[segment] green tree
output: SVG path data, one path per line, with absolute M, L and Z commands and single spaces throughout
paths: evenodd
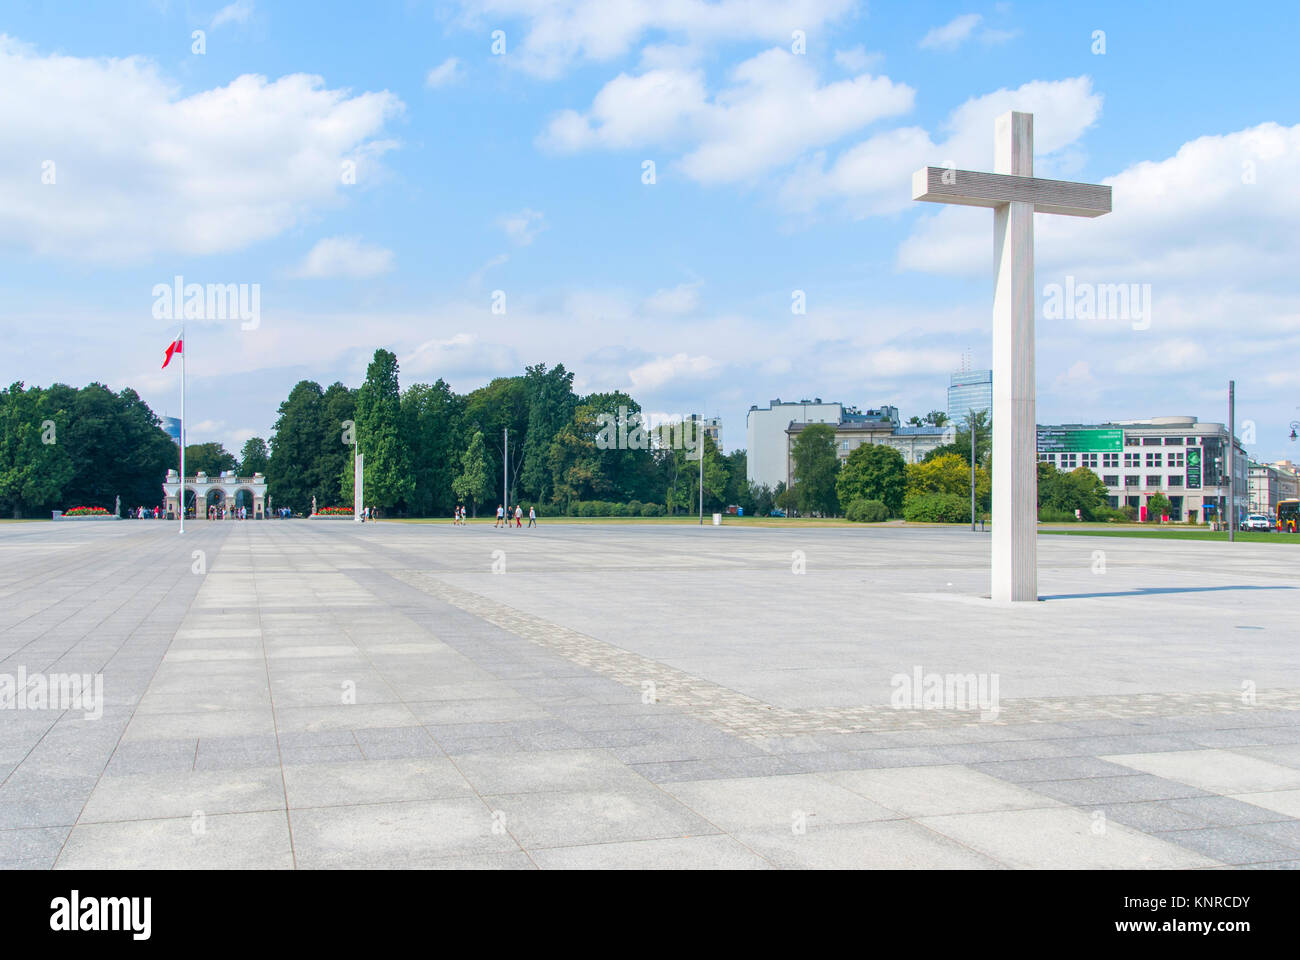
M 836 490 L 840 504 L 847 505 L 859 499 L 882 501 L 894 517 L 901 514 L 906 486 L 905 462 L 901 453 L 892 447 L 874 444 L 862 444 L 850 454 L 836 482 Z
M 162 503 L 162 483 L 168 469 L 179 469 L 179 446 L 161 428 L 159 419 L 131 387 L 115 394 L 102 384 L 92 383 L 81 389 L 57 383 L 46 390 L 53 407 L 65 420 L 59 422 L 58 443 L 67 453 L 75 471 L 64 487 L 61 504 L 113 507 L 119 495 L 124 506 L 154 505 Z
M 728 506 L 734 504 L 745 508 L 747 514 L 752 514 L 753 502 L 750 492 L 750 486 L 747 476 L 747 459 L 746 450 L 735 450 L 723 458 L 728 475 L 727 488 L 723 499 Z
M 525 495 L 536 502 L 551 502 L 553 475 L 550 460 L 550 448 L 557 434 L 571 420 L 578 401 L 572 390 L 573 373 L 566 371 L 562 363 L 548 371 L 544 363 L 526 368 L 524 380 L 528 406 L 528 419 L 525 438 L 522 448 L 523 461 L 520 482 Z
M 1037 467 L 1038 489 L 1038 507 L 1071 514 L 1078 510 L 1084 520 L 1092 521 L 1098 509 L 1108 505 L 1108 489 L 1099 477 L 1090 469 L 1081 467 L 1067 473 L 1059 471 L 1051 462 L 1040 461 Z
M 357 398 L 359 391 L 336 381 L 327 388 L 321 396 L 315 430 L 318 446 L 311 475 L 312 492 L 318 499 L 318 506 L 331 505 L 350 505 L 352 501 L 353 466 L 355 448 L 351 442 L 356 436 Z M 342 480 L 346 472 L 347 490 L 342 489 Z
M 951 443 L 937 447 L 925 456 L 926 461 L 935 457 L 952 454 L 962 457 L 969 464 L 970 457 L 972 421 L 976 439 L 976 458 L 977 464 L 988 467 L 990 463 L 992 434 L 988 410 L 970 411 L 958 419 Z
M 906 491 L 904 499 L 904 517 L 910 519 L 916 515 L 916 509 L 908 510 L 908 503 L 920 502 L 933 503 L 935 496 L 963 502 L 965 515 L 969 521 L 970 466 L 967 460 L 954 452 L 937 456 L 906 466 Z M 991 480 L 989 472 L 981 467 L 976 467 L 976 504 L 978 510 L 988 510 L 991 498 Z
M 39 387 L 25 388 L 23 383 L 16 382 L 0 393 L 0 502 L 17 518 L 59 502 L 65 486 L 74 474 L 73 466 L 67 451 L 58 441 L 58 421 L 64 419 Z M 71 506 L 103 504 L 65 504 Z
M 601 455 L 603 451 L 596 446 L 596 437 L 600 428 L 597 409 L 582 403 L 575 411 L 572 421 L 563 426 L 552 441 L 549 457 L 552 473 L 552 500 L 562 506 L 578 500 L 593 499 L 612 490 L 612 484 L 605 474 Z
M 1172 505 L 1169 499 L 1165 494 L 1158 492 L 1149 496 L 1147 503 L 1148 511 L 1148 519 L 1157 522 L 1164 516 L 1169 515 L 1172 509 Z
M 210 477 L 217 477 L 224 471 L 234 471 L 238 465 L 237 459 L 218 442 L 212 441 L 199 444 L 190 444 L 186 446 L 185 455 L 186 473 L 191 476 L 203 471 Z
M 699 435 L 703 442 L 702 450 L 697 449 L 697 454 L 702 453 L 704 460 L 703 466 L 704 508 L 705 512 L 714 512 L 726 506 L 726 498 L 729 487 L 729 472 L 727 463 L 709 433 L 700 431 Z M 696 504 L 698 508 L 698 496 L 699 476 L 697 472 L 697 489 Z M 699 464 L 698 458 L 695 462 L 698 472 Z
M 266 474 L 269 467 L 269 449 L 265 439 L 258 437 L 251 437 L 245 443 L 241 451 L 238 468 L 240 476 L 251 477 L 257 473 Z
M 275 505 L 305 513 L 310 510 L 312 496 L 322 497 L 320 472 L 323 445 L 330 441 L 325 434 L 323 391 L 317 382 L 303 380 L 296 384 L 280 405 L 270 444 L 271 448 L 270 465 L 268 473 L 268 491 Z M 318 506 L 322 507 L 338 505 L 337 491 L 340 466 L 331 480 L 335 488 L 335 496 L 325 496 Z M 332 439 L 343 450 L 342 426 Z
M 835 428 L 828 424 L 810 424 L 800 431 L 792 446 L 791 455 L 794 465 L 795 488 L 798 492 L 797 505 L 800 513 L 830 516 L 837 513 L 836 483 L 839 467 L 835 446 Z
M 509 429 L 509 483 L 512 488 L 517 483 L 524 460 L 524 449 L 529 418 L 528 389 L 523 376 L 495 378 L 488 384 L 473 391 L 465 397 L 464 411 L 460 441 L 462 446 L 470 440 L 474 431 L 483 432 L 488 473 L 493 493 L 513 501 L 510 490 L 500 491 L 499 485 L 502 481 L 501 459 L 502 455 L 503 428 Z
M 463 400 L 455 394 L 444 380 L 439 379 L 433 385 L 415 384 L 403 391 L 401 401 L 404 430 L 410 442 L 413 490 L 404 508 L 412 516 L 446 516 L 456 504 L 453 484 L 457 474 L 457 443 Z
M 459 500 L 468 502 L 473 517 L 477 518 L 477 505 L 492 496 L 494 487 L 489 476 L 484 436 L 481 431 L 476 431 L 461 459 L 462 473 L 452 482 L 455 494 Z
M 394 353 L 381 348 L 376 350 L 356 399 L 356 440 L 364 460 L 364 497 L 368 504 L 391 510 L 412 495 L 414 488 L 408 440 L 403 430 L 397 359 Z M 344 479 L 342 486 L 347 487 L 349 483 Z M 344 478 L 350 476 L 345 469 Z

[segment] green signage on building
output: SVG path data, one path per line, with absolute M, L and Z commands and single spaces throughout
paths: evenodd
M 1200 489 L 1202 485 L 1202 450 L 1198 447 L 1189 447 L 1186 452 L 1186 471 L 1185 486 L 1189 489 Z
M 1093 429 L 1077 430 L 1055 429 L 1039 429 L 1037 435 L 1037 448 L 1039 453 L 1116 452 L 1122 450 L 1123 438 L 1123 431 L 1119 429 Z

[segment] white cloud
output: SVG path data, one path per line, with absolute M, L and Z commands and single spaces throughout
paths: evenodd
M 996 117 L 1010 108 L 1035 113 L 1035 150 L 1038 175 L 1050 175 L 1063 151 L 1074 146 L 1099 117 L 1103 98 L 1093 91 L 1090 78 L 1083 76 L 1059 81 L 1033 81 L 1013 90 L 1003 89 L 970 99 L 954 110 L 944 126 L 947 136 L 937 142 L 928 131 L 916 126 L 885 131 L 842 151 L 828 166 L 826 154 L 815 154 L 796 168 L 781 187 L 782 199 L 791 209 L 809 211 L 831 201 L 858 217 L 895 213 L 913 206 L 910 185 L 912 172 L 923 166 L 952 164 L 959 168 L 990 169 L 993 157 L 993 125 Z
M 560 152 L 598 147 L 613 149 L 686 146 L 679 165 L 690 178 L 707 183 L 745 181 L 884 117 L 908 112 L 913 105 L 914 91 L 906 85 L 866 74 L 820 86 L 816 72 L 806 59 L 776 47 L 741 63 L 730 74 L 730 84 L 709 100 L 701 71 L 656 70 L 634 77 L 622 73 L 598 92 L 587 115 L 568 110 L 555 117 L 539 139 L 541 145 Z
M 229 4 L 218 11 L 211 22 L 209 29 L 215 29 L 228 23 L 237 23 L 242 24 L 247 23 L 253 12 L 254 7 L 253 0 L 236 0 L 236 2 Z
M 0 121 L 6 146 L 0 153 L 0 237 L 49 257 L 126 262 L 144 260 L 158 253 L 205 254 L 233 251 L 279 234 L 322 209 L 342 204 L 344 160 L 357 162 L 360 182 L 394 142 L 377 139 L 388 119 L 403 109 L 401 101 L 389 92 L 358 94 L 325 88 L 323 78 L 296 73 L 273 81 L 254 75 L 241 76 L 225 86 L 185 96 L 148 61 L 139 58 L 100 59 L 41 54 L 11 38 L 0 35 Z M 41 183 L 45 160 L 54 164 L 55 184 Z
M 658 290 L 647 299 L 644 308 L 646 313 L 652 315 L 682 315 L 694 311 L 698 305 L 698 293 L 703 282 L 697 281 L 690 283 L 684 283 L 672 288 Z
M 1300 249 L 1294 228 L 1300 212 L 1300 125 L 1285 127 L 1270 122 L 1229 134 L 1202 137 L 1184 144 L 1174 155 L 1160 161 L 1144 161 L 1102 181 L 1112 186 L 1113 212 L 1093 220 L 1056 216 L 1036 217 L 1037 256 L 1040 275 L 1047 270 L 1066 270 L 1099 282 L 1152 283 L 1159 304 L 1175 284 L 1192 283 L 1202 290 L 1234 291 L 1234 296 L 1260 292 L 1257 287 L 1293 276 Z M 899 250 L 900 266 L 929 272 L 968 274 L 990 269 L 988 211 L 946 209 L 922 219 Z
M 365 244 L 356 237 L 341 237 L 326 237 L 316 243 L 295 271 L 295 276 L 311 278 L 326 278 L 342 276 L 357 278 L 370 277 L 393 270 L 393 251 L 384 248 Z
M 670 356 L 657 358 L 634 368 L 627 372 L 633 388 L 649 390 L 662 388 L 670 382 L 679 379 L 696 379 L 712 377 L 719 370 L 720 364 L 711 358 L 703 355 L 691 356 L 683 352 Z
M 539 145 L 557 152 L 574 152 L 595 147 L 622 149 L 672 143 L 689 135 L 693 127 L 701 122 L 707 107 L 703 72 L 675 69 L 655 69 L 637 76 L 620 74 L 606 84 L 595 96 L 590 111 L 585 115 L 566 109 L 553 118 L 539 139 Z
M 480 285 L 488 271 L 509 261 L 509 255 L 505 253 L 501 253 L 491 258 L 469 276 L 468 282 L 471 287 L 476 287 Z
M 425 79 L 425 87 L 430 88 L 438 88 L 448 85 L 461 79 L 463 75 L 459 59 L 455 57 L 449 57 L 436 67 L 430 69 Z
M 777 42 L 789 47 L 792 32 L 798 28 L 811 37 L 825 26 L 844 17 L 857 6 L 856 0 L 668 0 L 662 3 L 637 0 L 462 0 L 462 23 L 470 30 L 506 29 L 508 55 L 501 59 L 508 65 L 542 77 L 557 77 L 573 64 L 586 61 L 607 62 L 628 53 L 648 34 L 660 35 L 695 46 L 712 43 Z M 511 22 L 522 21 L 527 25 L 522 40 L 516 40 Z
M 965 14 L 956 17 L 946 24 L 929 30 L 919 43 L 919 48 L 943 51 L 952 51 L 957 49 L 973 38 L 985 45 L 993 45 L 1005 42 L 1015 37 L 1019 31 L 982 27 L 983 17 L 978 14 Z
M 880 64 L 885 59 L 882 53 L 868 53 L 862 44 L 849 49 L 837 50 L 834 55 L 834 60 L 836 64 L 853 73 L 861 73 Z
M 520 246 L 529 246 L 538 234 L 546 229 L 544 213 L 526 208 L 517 213 L 501 216 L 497 221 L 509 239 L 514 243 Z
M 958 16 L 946 24 L 929 30 L 918 45 L 923 49 L 955 50 L 968 40 L 984 18 L 978 14 L 965 14 Z
M 514 350 L 484 341 L 474 334 L 459 332 L 447 337 L 429 339 L 418 344 L 408 353 L 399 356 L 399 364 L 405 383 L 415 382 L 416 377 L 449 377 L 457 374 L 480 375 L 512 375 L 518 371 Z

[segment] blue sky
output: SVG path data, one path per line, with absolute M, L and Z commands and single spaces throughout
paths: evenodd
M 1261 458 L 1293 457 L 1287 423 L 1300 417 L 1300 321 L 1294 301 L 1300 185 L 1293 5 L 1179 4 L 1176 14 L 1131 4 L 854 3 L 849 0 L 667 0 L 658 4 L 467 0 L 463 3 L 129 2 L 120 4 L 9 3 L 0 17 L 0 247 L 4 381 L 131 384 L 162 414 L 178 412 L 176 376 L 157 367 L 176 324 L 153 316 L 155 283 L 260 284 L 257 328 L 217 319 L 188 323 L 190 437 L 238 447 L 248 435 L 268 436 L 277 405 L 299 378 L 359 383 L 375 346 L 398 353 L 404 383 L 444 378 L 462 392 L 538 361 L 574 369 L 580 390 L 627 389 L 653 412 L 722 415 L 726 447 L 742 446 L 749 404 L 817 396 L 867 406 L 897 404 L 905 416 L 944 406 L 947 377 L 968 351 L 977 367 L 989 362 L 991 299 L 991 214 L 911 203 L 910 171 L 927 163 L 988 168 L 994 115 L 1012 108 L 1035 112 L 1038 175 L 1112 183 L 1116 211 L 1096 222 L 1038 216 L 1038 283 L 1150 284 L 1150 318 L 1038 320 L 1039 422 L 1057 423 L 1183 414 L 1224 419 L 1227 378 L 1235 377 L 1248 448 Z M 807 313 L 790 312 L 794 290 L 805 292 Z M 505 315 L 491 312 L 493 291 L 505 293 Z M 344 183 L 340 171 L 355 161 L 356 183 Z

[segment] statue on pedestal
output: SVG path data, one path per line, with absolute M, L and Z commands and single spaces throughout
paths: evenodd
M 121 516 L 120 505 L 120 495 L 115 497 L 115 504 L 114 515 L 119 517 Z
M 312 501 L 311 514 L 316 516 L 317 510 L 317 505 L 316 498 L 313 494 Z

